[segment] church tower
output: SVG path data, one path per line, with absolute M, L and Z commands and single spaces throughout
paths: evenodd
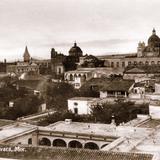
M 30 54 L 29 54 L 27 46 L 26 46 L 24 54 L 23 53 L 24 62 L 30 62 Z

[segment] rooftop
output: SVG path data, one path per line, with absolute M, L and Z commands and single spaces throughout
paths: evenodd
M 149 119 L 149 120 L 144 123 L 143 122 L 140 126 L 139 124 L 139 127 L 148 128 L 155 128 L 160 125 L 160 120 L 156 119 L 158 120 L 154 119 Z
M 152 154 L 136 153 L 132 153 L 108 152 L 102 151 L 90 150 L 74 149 L 58 148 L 48 147 L 50 148 L 38 147 L 25 147 L 25 151 L 27 152 L 17 152 L 13 153 L 13 152 L 3 154 L 3 152 L 0 153 L 0 157 L 1 155 L 4 157 L 13 157 L 19 159 L 24 159 L 25 156 L 25 160 L 32 160 L 30 159 L 39 160 L 37 159 L 49 160 L 53 159 L 54 160 L 83 160 L 81 159 L 88 160 L 93 160 L 91 159 L 98 160 L 151 160 L 153 159 L 153 155 Z
M 46 129 L 54 130 L 55 131 L 65 132 L 80 133 L 96 135 L 109 136 L 120 137 L 124 137 L 127 135 L 131 136 L 134 139 L 140 139 L 146 135 L 147 136 L 152 130 L 153 129 L 145 128 L 141 128 L 126 126 L 117 126 L 110 124 L 92 123 L 88 123 L 72 122 L 69 124 L 67 124 L 63 121 L 59 121 L 59 122 L 52 124 L 46 127 Z M 143 132 L 143 136 L 142 134 Z
M 143 65 L 138 65 L 136 66 L 129 66 L 125 69 L 125 73 L 152 73 L 150 74 L 156 73 L 160 73 L 160 66 L 158 65 L 147 65 L 149 66 Z
M 0 131 L 0 141 L 2 142 L 8 139 L 9 137 L 9 139 L 15 136 L 19 136 L 17 135 L 22 134 L 24 133 L 32 130 L 37 128 L 37 127 L 24 123 L 14 123 L 14 124 L 2 127 Z
M 134 83 L 134 81 L 132 80 L 112 80 L 110 81 L 104 85 L 104 88 L 103 86 L 102 91 L 128 91 L 130 88 Z
M 89 97 L 74 97 L 67 100 L 72 100 L 85 101 L 90 101 L 99 100 L 99 98 Z
M 109 85 L 115 81 L 118 85 L 118 81 L 119 83 L 121 79 L 122 80 L 121 78 L 114 79 L 114 80 L 111 78 L 107 78 L 101 77 L 103 78 L 93 78 L 88 81 L 82 85 L 84 86 L 80 87 L 83 89 L 84 88 L 85 89 L 86 88 L 90 88 L 95 86 L 96 87 L 98 91 L 102 90 L 104 87 Z M 126 80 L 125 82 L 127 82 Z

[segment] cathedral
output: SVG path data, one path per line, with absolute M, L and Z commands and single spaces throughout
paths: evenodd
M 52 75 L 56 77 L 54 78 L 63 78 L 64 72 L 71 70 L 75 70 L 76 69 L 81 57 L 83 56 L 83 53 L 81 49 L 77 44 L 76 41 L 73 46 L 74 47 L 71 47 L 69 51 L 69 55 L 67 56 L 63 54 L 59 53 L 57 53 L 53 47 L 51 50 L 51 67 Z
M 144 42 L 140 42 L 138 43 L 137 52 L 135 53 L 129 54 L 113 55 L 109 55 L 102 57 L 100 58 L 104 60 L 105 60 L 105 65 L 106 67 L 117 68 L 125 68 L 128 66 L 155 66 L 160 65 L 160 39 L 156 33 L 156 31 L 157 30 L 153 29 L 152 34 L 148 39 L 148 43 L 147 46 Z
M 142 42 L 139 42 L 137 52 L 137 56 L 140 57 L 160 57 L 160 38 L 156 35 L 156 31 L 157 30 L 153 29 L 152 34 L 149 38 L 148 40 L 148 44 L 146 47 L 144 42 L 140 43 Z

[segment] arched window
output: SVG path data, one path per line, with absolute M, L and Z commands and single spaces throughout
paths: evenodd
M 86 77 L 85 73 L 82 77 L 82 80 L 83 82 L 86 81 Z
M 151 61 L 151 65 L 154 65 L 156 63 L 153 61 Z
M 65 141 L 61 139 L 55 139 L 53 142 L 53 146 L 60 147 L 66 147 L 67 145 Z
M 70 148 L 82 148 L 82 144 L 78 141 L 74 140 L 72 141 L 70 141 L 68 145 Z
M 128 65 L 131 65 L 131 61 L 130 62 L 129 60 Z
M 144 63 L 147 65 L 149 65 L 149 62 L 147 61 Z
M 134 93 L 138 94 L 137 93 L 137 89 L 134 89 Z
M 76 76 L 78 75 L 74 74 L 74 78 L 78 77 Z
M 98 150 L 99 148 L 97 144 L 92 142 L 89 142 L 85 144 L 84 148 L 87 149 Z
M 74 75 L 70 74 L 70 81 L 73 81 L 73 76 Z
M 51 141 L 47 138 L 43 138 L 39 140 L 39 145 L 50 146 L 51 146 Z
M 134 65 L 137 65 L 137 61 L 134 61 Z
M 139 65 L 143 65 L 143 62 L 141 61 L 140 60 Z

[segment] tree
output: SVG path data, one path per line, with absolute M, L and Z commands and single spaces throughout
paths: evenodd
M 52 123 L 54 123 L 58 121 L 64 121 L 66 119 L 72 119 L 72 121 L 79 122 L 94 122 L 94 117 L 91 115 L 77 115 L 71 112 L 67 111 L 65 112 L 55 112 L 54 114 L 50 115 L 41 121 L 40 121 L 38 125 L 46 126 Z
M 39 106 L 41 103 L 41 102 L 36 96 L 33 95 L 27 96 L 23 98 L 17 98 L 14 103 L 15 103 L 14 106 L 15 107 L 9 108 L 8 109 L 6 113 L 6 115 L 3 115 L 8 119 L 15 119 L 19 117 L 28 115 L 38 112 Z
M 67 100 L 70 98 L 77 96 L 77 92 L 73 87 L 73 86 L 67 83 L 62 82 L 60 83 L 55 83 L 49 84 L 51 85 L 47 87 L 46 92 L 45 98 L 48 106 L 50 107 L 48 108 L 54 108 L 59 111 L 67 110 Z
M 136 105 L 132 102 L 118 102 L 120 103 L 111 104 L 107 103 L 102 105 L 98 105 L 93 108 L 92 107 L 92 112 L 93 118 L 94 116 L 96 120 L 102 123 L 111 123 L 112 117 L 112 115 L 114 115 L 116 123 L 117 124 L 119 124 L 123 122 L 127 122 L 135 118 L 136 118 L 137 114 L 148 114 L 148 104 Z

